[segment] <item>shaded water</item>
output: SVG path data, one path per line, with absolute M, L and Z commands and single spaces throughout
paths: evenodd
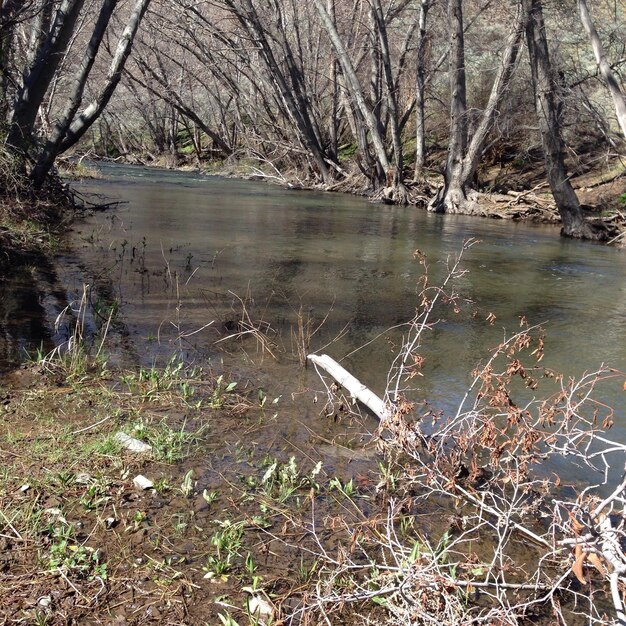
M 269 324 L 286 350 L 277 363 L 266 355 L 259 376 L 272 394 L 287 397 L 305 387 L 321 388 L 316 376 L 299 371 L 292 356 L 290 335 L 300 309 L 317 320 L 329 317 L 310 347 L 314 352 L 347 326 L 347 333 L 325 350 L 338 360 L 358 348 L 343 364 L 379 394 L 384 390 L 386 374 L 401 332 L 371 342 L 388 328 L 410 319 L 415 309 L 421 268 L 412 255 L 417 248 L 428 256 L 432 280 L 443 275 L 445 258 L 458 252 L 463 241 L 472 236 L 482 241 L 467 252 L 463 266 L 470 270 L 460 283 L 461 294 L 473 300 L 481 312 L 474 320 L 446 320 L 429 336 L 426 365 L 417 395 L 446 410 L 455 408 L 469 381 L 469 372 L 504 335 L 516 331 L 522 314 L 533 324 L 543 323 L 548 333 L 545 365 L 575 376 L 604 363 L 626 370 L 626 254 L 615 249 L 560 239 L 556 228 L 530 226 L 458 216 L 431 215 L 413 208 L 379 206 L 351 196 L 285 190 L 264 184 L 134 167 L 101 165 L 104 180 L 84 182 L 79 189 L 126 202 L 115 210 L 97 214 L 77 226 L 72 238 L 78 255 L 65 260 L 65 278 L 79 293 L 85 267 L 110 279 L 110 298 L 118 300 L 136 358 L 147 364 L 182 347 L 191 359 L 217 359 L 215 343 L 240 316 L 238 297 L 247 298 L 251 318 Z M 626 440 L 626 419 L 623 389 L 617 383 L 604 391 L 603 399 L 617 409 L 614 437 Z M 284 430 L 287 434 L 294 417 L 317 420 L 320 405 L 312 405 L 310 395 L 296 395 L 297 403 L 285 410 Z M 262 361 L 252 339 L 245 343 L 247 368 Z M 225 341 L 219 348 L 234 348 L 230 365 L 243 359 L 241 351 Z M 484 322 L 488 311 L 497 316 L 493 327 Z M 214 323 L 200 332 L 189 334 L 210 322 Z

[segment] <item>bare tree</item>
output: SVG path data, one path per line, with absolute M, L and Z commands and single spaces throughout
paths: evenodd
M 11 149 L 22 154 L 27 154 L 32 147 L 37 114 L 55 74 L 72 35 L 77 21 L 84 4 L 84 0 L 63 0 L 56 13 L 52 27 L 46 38 L 39 47 L 32 67 L 25 77 L 23 84 L 17 96 L 6 141 L 6 145 Z
M 613 100 L 614 105 L 619 125 L 625 138 L 626 138 L 626 99 L 622 91 L 606 58 L 605 52 L 601 41 L 592 19 L 586 0 L 578 0 L 578 4 L 582 23 L 587 34 L 590 39 L 597 65 Z
M 549 53 L 541 0 L 522 0 L 522 5 L 529 15 L 526 30 L 526 35 L 533 85 L 537 118 L 541 135 L 548 181 L 562 221 L 562 234 L 569 237 L 586 238 L 598 238 L 599 236 L 585 220 L 577 197 L 570 182 L 563 155 L 563 146 L 552 70 Z
M 441 212 L 456 213 L 472 213 L 477 211 L 476 202 L 468 196 L 479 163 L 482 157 L 485 144 L 497 116 L 499 107 L 505 97 L 516 67 L 523 32 L 529 15 L 523 7 L 518 6 L 496 75 L 494 79 L 488 101 L 468 142 L 468 125 L 466 96 L 462 9 L 460 0 L 453 0 L 449 5 L 449 16 L 451 27 L 450 84 L 451 93 L 450 140 L 443 187 L 431 203 L 431 209 Z

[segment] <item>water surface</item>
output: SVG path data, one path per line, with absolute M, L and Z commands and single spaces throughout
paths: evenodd
M 428 338 L 424 375 L 415 394 L 448 411 L 453 411 L 470 380 L 469 372 L 504 336 L 518 329 L 520 315 L 547 329 L 545 365 L 575 376 L 604 364 L 626 370 L 626 255 L 619 250 L 559 238 L 557 229 L 458 216 L 433 215 L 413 208 L 372 205 L 365 200 L 345 195 L 287 190 L 261 183 L 134 167 L 101 165 L 103 179 L 82 183 L 80 190 L 125 202 L 115 210 L 95 214 L 77 226 L 72 238 L 79 253 L 66 259 L 66 277 L 77 293 L 89 272 L 110 277 L 110 297 L 118 300 L 136 360 L 148 363 L 182 349 L 190 359 L 224 359 L 220 350 L 233 348 L 229 364 L 258 365 L 261 379 L 274 396 L 298 399 L 284 410 L 286 420 L 318 421 L 320 408 L 301 389 L 322 387 L 315 375 L 302 373 L 293 355 L 291 337 L 298 311 L 319 321 L 328 318 L 310 348 L 315 351 L 346 327 L 346 333 L 324 350 L 344 363 L 345 367 L 380 394 L 384 391 L 386 374 L 402 334 L 383 332 L 411 318 L 415 310 L 422 269 L 413 254 L 418 249 L 427 256 L 432 281 L 444 275 L 446 258 L 457 253 L 468 238 L 481 240 L 466 253 L 464 265 L 469 271 L 458 284 L 462 295 L 475 303 L 476 316 L 472 320 L 449 312 Z M 240 299 L 246 302 L 250 319 L 269 325 L 276 333 L 278 363 L 260 355 L 253 340 L 244 343 L 247 359 L 232 341 L 215 345 L 241 317 Z M 621 382 L 604 389 L 604 400 L 616 408 L 615 438 L 626 439 L 626 419 Z M 484 321 L 490 312 L 497 318 L 492 326 Z M 203 331 L 189 334 L 210 323 Z

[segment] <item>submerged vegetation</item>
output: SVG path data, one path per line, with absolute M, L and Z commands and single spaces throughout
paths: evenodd
M 438 286 L 423 278 L 416 317 L 405 325 L 404 341 L 389 373 L 384 401 L 387 411 L 366 447 L 376 447 L 367 463 L 328 470 L 316 448 L 320 440 L 313 435 L 308 447 L 263 444 L 275 440 L 275 413 L 283 406 L 246 380 L 234 380 L 211 364 L 194 365 L 174 355 L 161 367 L 113 367 L 105 357 L 111 324 L 105 320 L 92 338 L 85 329 L 87 293 L 69 308 L 73 322 L 66 342 L 47 355 L 41 354 L 6 379 L 0 413 L 0 448 L 5 462 L 0 480 L 0 579 L 0 614 L 19 623 L 65 624 L 80 621 L 259 625 L 332 623 L 359 624 L 496 623 L 518 625 L 534 622 L 605 624 L 622 611 L 621 592 L 626 565 L 622 549 L 624 485 L 615 474 L 615 454 L 624 455 L 626 446 L 607 437 L 613 412 L 598 399 L 603 383 L 623 384 L 626 374 L 605 368 L 571 380 L 543 366 L 543 330 L 522 324 L 477 367 L 456 412 L 447 413 L 414 398 L 413 384 L 429 374 L 421 354 L 430 328 L 445 310 L 457 317 L 470 305 L 456 289 L 464 273 L 462 257 L 450 259 L 448 277 Z M 337 385 L 328 382 L 328 402 L 321 414 L 337 417 L 339 429 L 366 432 L 368 419 Z M 582 466 L 592 477 L 582 490 L 545 472 L 555 458 Z M 238 339 L 262 350 L 271 350 L 244 329 Z M 300 318 L 295 332 L 306 338 L 316 326 Z M 416 261 L 426 267 L 426 257 L 416 253 Z M 295 346 L 293 358 L 296 363 L 302 348 Z M 249 308 L 241 319 L 253 320 Z

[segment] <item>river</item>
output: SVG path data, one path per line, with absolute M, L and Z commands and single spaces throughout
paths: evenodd
M 288 190 L 264 183 L 145 168 L 99 164 L 103 178 L 78 184 L 79 191 L 122 202 L 118 208 L 94 214 L 76 225 L 70 239 L 74 250 L 61 261 L 61 281 L 76 296 L 83 282 L 106 279 L 110 287 L 106 299 L 118 302 L 126 333 L 125 343 L 132 358 L 147 365 L 181 351 L 188 360 L 256 371 L 257 383 L 273 398 L 281 396 L 285 436 L 293 436 L 291 421 L 318 421 L 320 409 L 306 389 L 324 389 L 315 374 L 299 369 L 292 340 L 299 312 L 306 318 L 326 321 L 310 343 L 314 352 L 345 329 L 345 333 L 323 350 L 342 363 L 374 391 L 383 393 L 388 369 L 403 331 L 384 332 L 410 319 L 418 302 L 420 267 L 413 254 L 418 249 L 427 256 L 432 282 L 445 276 L 445 259 L 458 253 L 465 239 L 480 240 L 466 254 L 462 265 L 469 271 L 457 284 L 462 296 L 473 301 L 474 316 L 446 312 L 442 321 L 426 336 L 425 365 L 414 395 L 446 411 L 453 411 L 470 381 L 470 372 L 504 336 L 518 330 L 520 315 L 547 329 L 545 365 L 575 377 L 602 364 L 626 370 L 626 253 L 612 248 L 558 238 L 558 229 L 467 217 L 434 215 L 413 208 L 372 205 L 363 199 L 346 195 Z M 245 301 L 250 319 L 268 331 L 278 361 L 258 351 L 258 342 L 250 336 L 242 344 L 232 339 L 214 343 L 236 331 L 242 314 L 240 299 Z M 616 408 L 614 439 L 626 440 L 623 381 L 618 381 L 602 389 L 602 400 Z M 491 325 L 485 320 L 490 313 L 496 317 Z

